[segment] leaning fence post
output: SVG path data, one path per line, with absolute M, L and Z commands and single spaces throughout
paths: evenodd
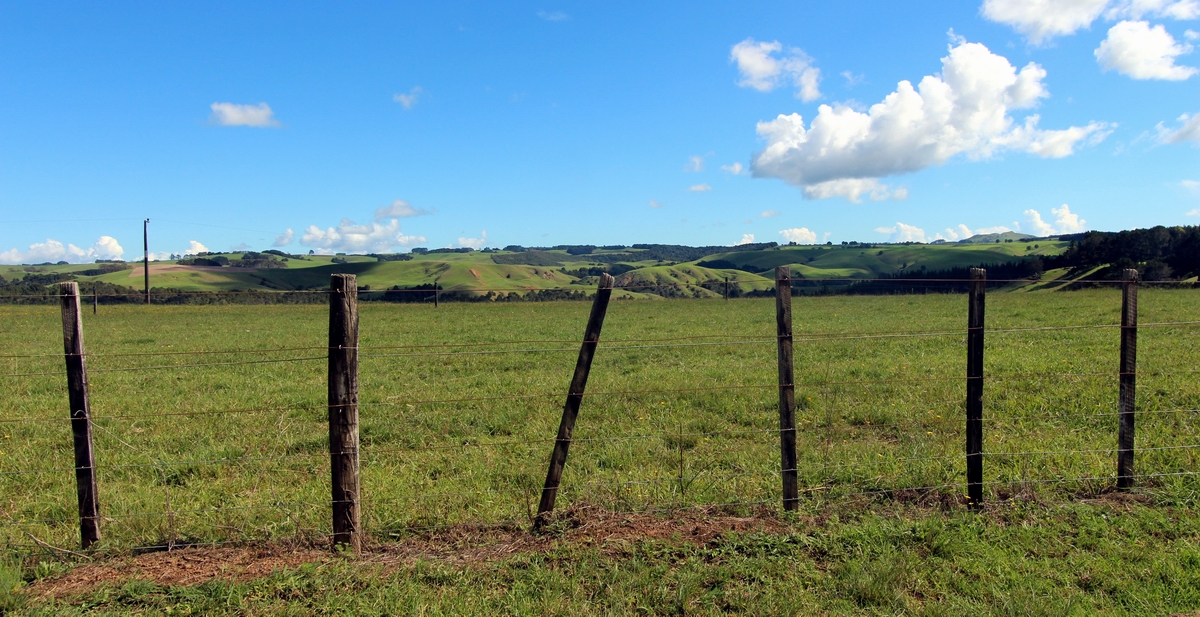
M 984 321 L 986 271 L 981 268 L 971 268 L 970 273 L 968 330 L 967 338 L 966 423 L 966 463 L 969 506 L 973 509 L 979 509 L 983 502 L 983 422 L 984 356 Z
M 333 540 L 334 545 L 349 545 L 356 553 L 361 549 L 359 488 L 358 367 L 358 335 L 359 327 L 356 279 L 354 274 L 332 274 L 331 281 L 328 361 L 328 405 L 329 445 L 331 469 Z
M 74 450 L 77 495 L 80 524 L 81 545 L 85 550 L 100 539 L 99 518 L 92 433 L 91 428 L 89 395 L 78 284 L 74 282 L 60 283 L 60 302 L 63 326 L 64 346 Z
M 789 266 L 780 266 L 775 269 L 776 295 L 779 408 L 782 488 L 784 510 L 797 510 L 798 502 L 794 377 L 793 362 L 791 303 L 791 286 L 792 282 Z
M 541 526 L 543 515 L 553 510 L 562 474 L 566 461 L 576 419 L 582 402 L 591 365 L 598 343 L 615 279 L 609 273 L 602 273 L 586 327 L 577 362 L 566 400 L 539 505 L 535 525 Z
M 1119 383 L 1119 433 L 1118 438 L 1117 487 L 1123 489 L 1132 487 L 1134 477 L 1136 372 L 1138 271 L 1134 269 L 1124 269 L 1123 277 L 1122 314 Z

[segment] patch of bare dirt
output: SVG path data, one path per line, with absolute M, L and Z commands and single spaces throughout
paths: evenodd
M 480 275 L 477 271 L 473 269 L 469 269 L 469 272 L 477 279 L 481 279 Z
M 423 560 L 440 560 L 458 565 L 501 560 L 517 554 L 545 551 L 565 543 L 595 546 L 608 553 L 620 553 L 630 542 L 646 539 L 705 544 L 726 533 L 785 533 L 789 527 L 767 508 L 749 517 L 730 516 L 713 509 L 696 509 L 661 515 L 616 513 L 585 506 L 566 509 L 549 518 L 540 532 L 531 531 L 529 527 L 460 525 L 393 542 L 373 543 L 365 547 L 358 561 L 364 565 L 400 566 Z M 238 547 L 185 548 L 166 552 L 116 556 L 82 564 L 61 576 L 39 580 L 26 590 L 30 596 L 59 598 L 87 593 L 98 586 L 123 583 L 130 580 L 146 580 L 162 585 L 192 586 L 216 579 L 238 582 L 262 578 L 280 570 L 291 569 L 307 563 L 326 563 L 345 558 L 324 548 L 280 543 Z
M 29 587 L 27 593 L 32 596 L 61 597 L 85 593 L 98 586 L 138 579 L 151 581 L 163 585 L 195 585 L 214 579 L 242 581 L 264 577 L 277 570 L 295 567 L 305 563 L 325 561 L 333 558 L 329 552 L 318 549 L 267 545 L 260 547 L 229 547 L 185 549 L 132 556 L 116 557 L 82 565 L 59 577 L 39 581 Z
M 190 266 L 174 264 L 151 264 L 150 268 L 151 274 L 171 272 L 187 271 L 206 272 L 226 272 L 233 271 L 229 268 L 224 268 L 217 266 Z M 145 266 L 137 266 L 130 270 L 129 278 L 139 278 L 144 276 Z

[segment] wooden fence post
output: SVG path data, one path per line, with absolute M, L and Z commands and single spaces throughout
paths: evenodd
M 347 545 L 357 553 L 361 549 L 359 487 L 358 366 L 358 339 L 359 325 L 356 278 L 354 274 L 332 274 L 331 281 L 328 361 L 328 413 L 334 546 Z
M 144 224 L 144 282 L 145 304 L 150 305 L 150 281 L 149 262 L 148 239 L 148 225 L 149 219 L 145 219 Z
M 81 545 L 85 550 L 100 539 L 100 528 L 92 434 L 90 420 L 90 406 L 78 283 L 74 282 L 60 283 L 60 304 L 63 324 L 64 346 L 74 450 L 75 469 L 80 527 Z
M 975 510 L 981 509 L 983 502 L 983 418 L 985 303 L 986 270 L 979 268 L 971 268 L 970 273 L 968 331 L 967 336 L 966 425 L 966 463 L 969 506 Z
M 96 315 L 98 311 L 98 287 L 95 283 L 93 286 L 93 314 Z
M 790 511 L 798 508 L 797 459 L 796 450 L 795 400 L 791 306 L 791 279 L 789 266 L 780 266 L 775 269 L 776 287 L 777 338 L 780 439 L 783 508 Z
M 724 279 L 724 299 L 728 301 L 730 294 L 729 278 L 727 275 Z
M 1119 386 L 1119 430 L 1118 441 L 1117 484 L 1118 488 L 1125 489 L 1132 487 L 1134 482 L 1135 428 L 1136 359 L 1138 311 L 1137 307 L 1138 285 L 1138 271 L 1134 269 L 1126 269 L 1123 273 L 1123 286 Z
M 586 327 L 577 362 L 564 407 L 554 448 L 552 454 L 539 505 L 535 526 L 541 526 L 544 520 L 544 515 L 553 510 L 562 474 L 567 457 L 577 416 L 582 402 L 591 365 L 598 343 L 615 279 L 609 273 L 602 273 Z

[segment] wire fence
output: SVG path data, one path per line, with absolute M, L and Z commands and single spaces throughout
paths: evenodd
M 1200 390 L 1193 384 L 1200 320 L 1188 320 L 1186 301 L 1169 318 L 1136 324 L 1143 335 L 1143 368 L 1119 369 L 1114 345 L 1130 326 L 1111 322 L 987 329 L 990 353 L 997 358 L 986 374 L 981 478 L 968 478 L 963 360 L 967 329 L 913 327 L 778 333 L 748 331 L 736 317 L 771 310 L 763 300 L 738 308 L 734 320 L 677 336 L 654 336 L 652 325 L 582 342 L 595 348 L 594 385 L 573 395 L 561 387 L 582 346 L 579 339 L 543 336 L 433 342 L 381 341 L 353 345 L 239 345 L 128 352 L 119 345 L 64 356 L 85 361 L 93 408 L 85 421 L 91 435 L 102 535 L 88 550 L 152 550 L 275 539 L 329 540 L 339 537 L 329 510 L 351 501 L 362 511 L 355 533 L 374 541 L 466 526 L 525 527 L 538 520 L 547 460 L 563 440 L 554 433 L 564 398 L 579 397 L 582 407 L 561 483 L 555 485 L 559 508 L 586 505 L 632 514 L 694 509 L 747 514 L 781 507 L 780 477 L 794 476 L 798 500 L 817 502 L 881 501 L 970 508 L 972 485 L 984 490 L 984 502 L 1035 494 L 1069 498 L 1103 496 L 1123 479 L 1176 500 L 1195 499 L 1200 443 Z M 71 429 L 81 420 L 63 403 L 64 355 L 45 348 L 0 356 L 7 393 L 0 403 L 0 482 L 7 497 L 0 505 L 0 533 L 8 550 L 78 555 L 79 514 Z M 353 350 L 359 364 L 355 461 L 362 487 L 353 500 L 330 499 L 331 441 L 323 429 L 333 406 L 323 392 L 331 354 Z M 1116 387 L 1124 377 L 1139 382 L 1136 473 L 1119 473 L 1121 408 Z M 781 462 L 780 393 L 794 391 L 795 464 Z M 796 349 L 794 378 L 775 380 L 783 340 Z M 1058 357 L 1036 359 L 1048 339 L 1071 368 L 1056 371 Z

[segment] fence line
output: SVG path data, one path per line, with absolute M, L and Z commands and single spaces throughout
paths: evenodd
M 166 515 L 174 537 L 174 516 L 233 511 L 273 510 L 288 507 L 333 508 L 333 542 L 358 547 L 365 527 L 360 518 L 360 506 L 484 495 L 524 495 L 528 506 L 535 489 L 531 486 L 505 488 L 495 487 L 432 493 L 421 488 L 412 496 L 361 499 L 358 488 L 360 454 L 374 461 L 392 460 L 390 456 L 432 451 L 457 452 L 491 448 L 555 446 L 535 521 L 538 525 L 547 520 L 559 491 L 585 492 L 592 489 L 652 486 L 670 489 L 677 481 L 680 501 L 684 500 L 689 484 L 698 482 L 695 495 L 706 495 L 736 480 L 771 477 L 778 473 L 782 479 L 782 506 L 793 510 L 800 494 L 828 493 L 846 496 L 906 492 L 927 492 L 960 487 L 967 489 L 969 505 L 976 510 L 983 505 L 985 486 L 1050 484 L 1065 482 L 1109 482 L 1115 479 L 1119 488 L 1129 487 L 1135 479 L 1196 475 L 1192 472 L 1167 470 L 1156 473 L 1133 473 L 1133 452 L 1195 451 L 1200 444 L 1147 443 L 1135 448 L 1133 429 L 1133 389 L 1137 377 L 1193 375 L 1198 370 L 1139 371 L 1126 349 L 1138 328 L 1180 328 L 1198 325 L 1200 321 L 1183 320 L 1136 324 L 1137 274 L 1127 272 L 1123 284 L 1123 315 L 1121 324 L 1067 325 L 986 329 L 982 309 L 986 285 L 1013 281 L 986 281 L 982 270 L 974 270 L 970 280 L 910 279 L 922 282 L 970 282 L 972 303 L 970 322 L 965 330 L 861 331 L 792 333 L 790 293 L 794 282 L 787 266 L 776 270 L 776 303 L 779 328 L 775 336 L 735 334 L 694 334 L 676 337 L 599 339 L 613 279 L 603 275 L 594 300 L 592 316 L 582 341 L 544 340 L 483 341 L 447 344 L 362 346 L 358 343 L 357 289 L 353 275 L 335 275 L 331 296 L 331 308 L 343 302 L 343 325 L 347 334 L 343 340 L 332 339 L 327 346 L 92 354 L 83 353 L 81 330 L 77 351 L 67 350 L 68 371 L 60 372 L 7 374 L 0 377 L 68 376 L 82 387 L 85 398 L 88 383 L 70 363 L 82 363 L 87 357 L 104 358 L 238 354 L 260 358 L 234 361 L 92 368 L 92 373 L 254 365 L 329 360 L 331 389 L 328 405 L 299 405 L 253 408 L 93 416 L 85 414 L 83 426 L 98 429 L 149 459 L 149 463 L 82 466 L 0 472 L 0 477 L 64 472 L 89 473 L 151 468 L 162 474 L 167 509 L 160 512 L 105 514 L 103 520 L 121 520 Z M 506 354 L 538 354 L 576 351 L 580 353 L 558 436 L 552 439 L 464 440 L 460 443 L 430 444 L 407 447 L 383 443 L 380 448 L 360 446 L 358 431 L 358 407 L 368 408 L 512 401 L 563 397 L 562 393 L 526 393 L 497 396 L 475 396 L 359 402 L 357 390 L 358 358 L 443 357 Z M 817 343 L 874 339 L 932 338 L 968 339 L 972 366 L 965 382 L 969 390 L 978 393 L 973 397 L 918 402 L 927 406 L 963 403 L 968 414 L 966 452 L 952 455 L 920 454 L 925 448 L 906 448 L 908 455 L 895 449 L 863 455 L 853 451 L 851 460 L 835 459 L 827 454 L 837 447 L 835 434 L 864 429 L 933 428 L 925 433 L 943 438 L 962 437 L 960 419 L 952 416 L 888 422 L 859 421 L 851 416 L 862 411 L 888 410 L 881 406 L 835 410 L 842 386 L 866 387 L 891 384 L 962 383 L 963 377 L 937 375 L 845 380 L 813 379 L 811 373 L 792 378 L 791 351 L 794 342 Z M 96 422 L 111 419 L 142 419 L 247 413 L 268 414 L 323 408 L 330 412 L 330 453 L 318 452 L 194 460 L 167 461 L 133 445 Z M 780 403 L 780 429 L 684 430 L 681 423 L 679 432 L 642 432 L 574 437 L 575 416 L 584 400 L 630 396 L 747 391 L 777 389 Z M 678 388 L 629 389 L 587 392 L 585 386 L 592 355 L 599 349 L 606 353 L 638 349 L 711 348 L 769 344 L 775 340 L 780 370 L 776 383 L 724 384 Z M 164 468 L 238 465 L 321 459 L 330 456 L 334 490 L 330 500 L 238 506 L 176 510 L 170 507 L 171 495 Z M 1118 329 L 1122 334 L 1122 365 L 1118 371 L 1076 372 L 1019 372 L 983 374 L 983 332 L 1010 333 Z M 992 380 L 1115 378 L 1121 382 L 1120 409 L 1114 413 L 1017 415 L 995 418 L 984 415 L 982 383 Z M 558 481 L 567 461 L 567 446 L 574 442 L 602 444 L 641 443 L 652 440 L 664 440 L 667 453 L 679 449 L 679 478 L 667 474 L 652 480 L 636 479 L 567 483 Z M 1106 418 L 1115 416 L 1121 420 L 1118 447 L 1063 450 L 989 451 L 984 448 L 982 427 L 1057 418 Z M 720 437 L 775 437 L 781 438 L 779 465 L 774 469 L 750 470 L 743 467 L 692 467 L 692 476 L 685 484 L 684 441 Z M 1116 475 L 1048 479 L 984 480 L 985 461 L 1034 457 L 1088 456 L 1117 454 Z M 921 475 L 961 473 L 960 463 L 966 463 L 966 482 L 917 487 L 878 488 L 846 494 L 845 489 L 904 483 L 904 479 L 878 476 L 849 483 L 832 478 L 837 472 L 888 468 L 934 462 L 936 469 L 917 469 Z M 824 390 L 828 409 L 813 414 L 800 410 L 801 431 L 825 436 L 818 464 L 809 463 L 815 453 L 807 451 L 801 461 L 795 456 L 794 388 Z M 262 355 L 323 349 L 329 356 L 266 358 Z M 1200 410 L 1182 408 L 1142 410 L 1136 414 L 1193 414 Z M 2 522 L 6 526 L 79 520 L 71 517 Z M 570 343 L 581 347 L 506 349 L 497 346 L 564 345 Z M 57 419 L 30 417 L 0 420 L 2 423 L 60 421 Z M 807 482 L 826 477 L 828 486 L 797 486 L 800 476 Z M 347 388 L 335 399 L 332 387 L 335 380 L 346 380 Z M 11 359 L 55 357 L 56 353 L 2 356 Z M 726 504 L 763 505 L 767 500 L 730 502 Z M 82 530 L 84 549 L 90 544 L 86 528 Z M 315 467 L 291 470 L 315 475 Z M 341 368 L 334 367 L 335 356 L 345 359 Z M 92 457 L 90 437 L 83 453 Z M 391 350 L 415 350 L 411 353 L 379 353 Z M 77 305 L 78 287 L 68 283 L 63 290 L 74 288 Z M 467 504 L 450 502 L 449 507 L 467 508 Z M 76 439 L 76 457 L 80 460 L 81 444 Z M 334 422 L 335 415 L 345 413 L 344 419 Z M 905 279 L 878 279 L 903 283 Z M 697 507 L 723 507 L 720 503 Z M 946 448 L 942 441 L 934 452 Z M 714 468 L 735 473 L 716 473 Z M 44 297 L 67 298 L 65 294 Z

